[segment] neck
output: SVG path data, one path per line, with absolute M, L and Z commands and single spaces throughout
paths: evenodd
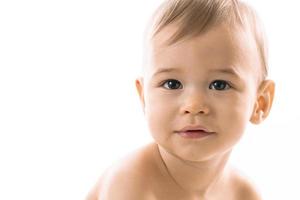
M 224 188 L 224 185 L 226 181 L 226 175 L 229 173 L 226 166 L 230 153 L 229 151 L 221 156 L 213 158 L 209 160 L 201 161 L 187 161 L 180 158 L 176 156 L 171 154 L 158 145 L 158 149 L 162 160 L 169 175 L 172 180 L 179 187 L 186 193 L 191 195 L 200 196 L 206 198 L 214 194 L 214 191 Z

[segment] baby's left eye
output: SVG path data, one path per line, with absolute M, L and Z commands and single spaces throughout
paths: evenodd
M 209 89 L 220 90 L 226 90 L 231 88 L 231 87 L 227 81 L 221 80 L 216 80 L 214 81 L 209 85 Z

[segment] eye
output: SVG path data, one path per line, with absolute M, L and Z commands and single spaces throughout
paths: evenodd
M 213 81 L 209 86 L 209 89 L 220 90 L 226 90 L 231 88 L 232 87 L 228 84 L 229 83 L 223 80 L 217 80 Z
M 180 82 L 176 80 L 172 79 L 171 79 L 164 81 L 162 85 L 164 87 L 171 90 L 176 89 L 183 88 L 180 86 L 182 86 Z

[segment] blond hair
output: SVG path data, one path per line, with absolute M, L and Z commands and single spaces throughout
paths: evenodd
M 178 29 L 167 42 L 168 45 L 173 44 L 183 39 L 196 36 L 207 31 L 214 26 L 224 23 L 228 24 L 232 28 L 242 28 L 250 32 L 254 39 L 259 54 L 262 67 L 262 79 L 266 78 L 268 74 L 268 66 L 267 61 L 268 53 L 265 35 L 261 22 L 255 10 L 245 3 L 238 0 L 165 0 L 157 9 L 151 19 L 146 31 L 145 44 L 153 39 L 162 29 L 171 24 L 176 23 Z

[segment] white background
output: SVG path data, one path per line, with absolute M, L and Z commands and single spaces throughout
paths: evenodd
M 142 39 L 147 20 L 160 1 L 123 0 L 109 1 L 75 0 L 29 1 L 5 0 L 0 2 L 0 199 L 7 200 L 27 199 L 36 200 L 83 199 L 104 169 L 121 157 L 151 140 L 134 86 L 134 81 L 139 72 L 142 61 Z M 259 187 L 266 199 L 278 200 L 285 199 L 300 199 L 298 188 L 300 178 L 299 165 L 300 140 L 298 125 L 300 121 L 299 104 L 300 99 L 298 86 L 300 30 L 298 20 L 300 16 L 296 0 L 276 1 L 258 1 L 251 0 L 252 4 L 258 11 L 265 24 L 270 46 L 270 77 L 276 81 L 276 97 L 271 115 L 262 125 L 256 126 L 249 125 L 244 137 L 233 153 L 231 162 L 247 174 Z

